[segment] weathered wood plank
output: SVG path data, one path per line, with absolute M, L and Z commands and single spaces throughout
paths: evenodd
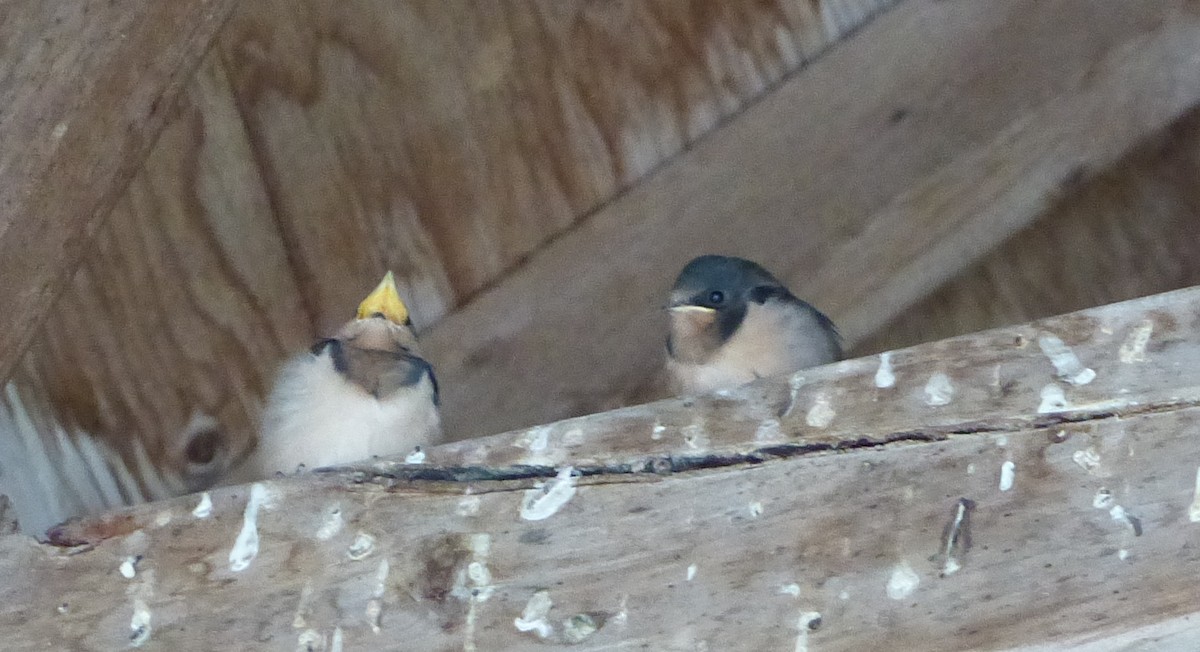
M 848 264 L 823 266 L 803 287 L 814 296 L 828 297 L 828 310 L 841 316 L 845 338 L 851 343 L 887 321 L 1042 214 L 1063 188 L 1098 170 L 1102 170 L 1200 104 L 1200 74 L 1194 74 L 1200 53 L 1200 16 L 1190 7 L 1180 4 L 1174 20 L 1147 34 L 1139 34 L 1096 61 L 1082 84 L 1071 93 L 1050 100 L 997 134 L 996 140 L 953 161 L 902 194 L 872 218 L 870 225 L 829 254 L 832 260 L 848 261 L 865 254 L 874 261 L 869 273 L 850 274 Z
M 17 390 L 36 416 L 51 417 L 68 430 L 94 434 L 116 449 L 132 465 L 138 447 L 170 481 L 166 492 L 201 488 L 252 444 L 258 420 L 258 404 L 272 380 L 272 361 L 309 345 L 314 336 L 265 192 L 219 55 L 206 56 L 155 147 L 98 234 L 59 304 L 58 317 L 31 346 L 16 373 Z M 211 461 L 203 463 L 187 459 L 188 442 L 207 431 L 218 434 Z M 146 494 L 161 499 L 165 492 L 146 486 Z
M 519 432 L 427 451 L 437 465 L 379 465 L 291 478 L 146 506 L 57 530 L 58 548 L 19 537 L 0 538 L 0 621 L 11 649 L 196 646 L 218 649 L 547 649 L 753 649 L 1116 650 L 1156 640 L 1182 646 L 1198 639 L 1179 619 L 1195 616 L 1194 594 L 1197 469 L 1194 447 L 1200 424 L 1200 288 L 1051 319 L 1031 327 L 966 337 L 895 354 L 890 388 L 863 379 L 857 361 L 819 371 L 830 376 L 809 390 L 828 396 L 832 415 L 809 404 L 778 417 L 777 437 L 763 438 L 763 407 L 792 392 L 785 379 L 707 399 L 678 399 L 622 412 L 658 411 L 665 423 L 690 409 L 706 421 L 608 436 L 619 413 L 555 425 L 545 438 Z M 585 475 L 553 510 L 543 501 L 562 488 L 526 493 L 535 478 L 576 462 Z M 1059 383 L 1075 405 L 1048 421 L 1037 386 Z M 944 406 L 925 379 L 938 371 L 950 375 L 957 390 Z M 718 454 L 764 444 L 789 453 L 751 463 L 751 456 Z M 1053 333 L 1072 345 L 1079 367 L 1049 340 L 1015 341 Z M 653 464 L 682 449 L 691 466 Z M 932 441 L 914 442 L 912 423 L 922 418 Z M 844 453 L 829 455 L 802 445 L 840 443 Z M 994 390 L 986 380 L 996 366 L 1003 371 Z M 839 382 L 853 379 L 855 390 L 839 394 Z M 1045 346 L 1058 363 L 1030 352 Z M 626 455 L 630 468 L 610 464 Z
M 1066 189 L 1046 215 L 938 290 L 860 342 L 854 349 L 860 355 L 1030 320 L 1200 284 L 1200 239 L 1182 236 L 1195 226 L 1200 196 L 1200 112 L 1193 113 L 1159 137 L 1152 140 L 1114 168 Z
M 685 147 L 886 6 L 892 0 L 728 2 L 607 2 L 540 0 L 497 3 L 417 2 L 242 2 L 171 114 L 163 136 L 100 231 L 51 320 L 20 363 L 17 391 L 44 420 L 100 437 L 133 461 L 137 447 L 176 486 L 196 486 L 254 442 L 259 403 L 277 362 L 343 322 L 386 267 L 397 271 L 417 326 L 428 325 L 536 247 Z M 215 433 L 220 444 L 212 461 L 201 465 L 186 459 L 187 443 L 197 433 Z
M 677 270 L 690 256 L 708 251 L 746 255 L 781 273 L 800 295 L 828 311 L 852 343 L 1043 212 L 1045 205 L 1078 170 L 1100 169 L 1180 116 L 1200 100 L 1200 17 L 1181 1 L 1124 4 L 1066 1 L 952 3 L 921 0 L 900 5 L 658 173 L 546 247 L 504 281 L 431 329 L 425 347 L 443 379 L 447 429 L 458 437 L 491 432 L 609 408 L 660 363 L 664 326 L 656 310 Z
M 89 236 L 108 213 L 163 126 L 171 105 L 232 8 L 233 0 L 101 3 L 49 3 L 38 0 L 7 0 L 0 18 L 0 141 L 0 267 L 0 306 L 0 381 L 5 380 L 86 249 Z

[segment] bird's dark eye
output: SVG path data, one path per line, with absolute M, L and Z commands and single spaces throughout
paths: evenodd
M 719 305 L 723 302 L 725 297 L 722 291 L 712 291 L 708 297 L 710 302 L 715 305 Z

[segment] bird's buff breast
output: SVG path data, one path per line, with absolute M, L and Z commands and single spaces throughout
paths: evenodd
M 441 436 L 440 417 L 432 399 L 433 389 L 428 377 L 380 401 L 343 379 L 331 368 L 310 357 L 295 361 L 280 377 L 291 379 L 277 385 L 265 416 L 262 438 L 255 456 L 262 472 L 268 476 L 278 471 L 292 473 L 300 464 L 312 468 L 350 463 L 378 456 L 405 454 L 415 447 L 437 443 Z
M 702 363 L 690 364 L 668 359 L 667 367 L 675 382 L 676 393 L 699 394 L 740 386 L 760 378 L 780 375 L 828 362 L 824 344 L 816 342 L 808 333 L 816 328 L 810 316 L 783 310 L 770 310 L 756 304 L 751 304 L 742 323 L 732 337 Z M 818 330 L 819 338 L 825 335 Z

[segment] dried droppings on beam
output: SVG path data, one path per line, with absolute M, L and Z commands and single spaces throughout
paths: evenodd
M 1059 338 L 1052 334 L 1045 334 L 1038 338 L 1039 347 L 1051 362 L 1060 378 L 1073 385 L 1085 385 L 1093 381 L 1096 375 L 1095 371 L 1083 365 L 1074 351 Z
M 143 530 L 98 543 L 92 553 L 56 559 L 43 587 L 18 586 L 35 612 L 52 612 L 65 601 L 74 614 L 95 613 L 92 598 L 58 584 L 61 572 L 116 605 L 110 632 L 126 645 L 135 633 L 161 645 L 180 645 L 199 622 L 227 622 L 228 633 L 216 628 L 219 644 L 271 634 L 273 640 L 330 646 L 339 627 L 347 649 L 388 648 L 400 631 L 409 649 L 502 649 L 528 645 L 584 643 L 607 647 L 638 640 L 656 649 L 671 649 L 662 622 L 678 622 L 690 641 L 708 640 L 711 649 L 733 649 L 749 640 L 758 649 L 792 649 L 799 639 L 814 650 L 873 649 L 885 633 L 899 649 L 916 649 L 926 640 L 988 650 L 996 639 L 1025 642 L 1033 634 L 1085 622 L 1086 604 L 1060 600 L 1064 593 L 1101 596 L 1110 586 L 1167 618 L 1179 612 L 1170 600 L 1178 581 L 1148 565 L 1186 542 L 1193 525 L 1143 506 L 1167 504 L 1193 489 L 1197 468 L 1182 455 L 1194 440 L 1194 409 L 1091 422 L 1086 437 L 1052 439 L 1037 429 L 954 437 L 933 445 L 854 449 L 842 455 L 799 456 L 756 465 L 665 476 L 653 484 L 593 483 L 544 521 L 523 521 L 516 508 L 528 486 L 464 495 L 343 489 L 327 474 L 264 482 L 274 506 L 258 511 L 259 553 L 240 574 L 224 570 L 229 545 L 245 527 L 246 488 L 216 489 L 211 517 L 156 524 L 165 507 L 177 513 L 196 505 L 195 496 L 134 511 Z M 1126 511 L 1113 521 L 1114 494 L 1103 495 L 1071 458 L 1090 447 L 1099 452 L 1107 473 L 1137 488 L 1137 503 L 1120 495 Z M 952 603 L 960 623 L 991 623 L 975 634 L 955 633 L 937 618 Z M 997 489 L 996 470 L 1010 460 L 1022 475 L 1008 493 Z M 137 599 L 144 603 L 149 629 L 130 629 Z M 37 557 L 5 548 L 8 558 L 42 569 Z M 122 578 L 117 567 L 140 554 L 132 580 Z M 1161 456 L 1108 455 L 1108 451 L 1145 450 L 1154 445 Z M 315 534 L 330 519 L 345 521 L 325 539 Z M 124 594 L 154 574 L 152 593 Z M 543 590 L 550 605 L 526 611 L 532 599 Z M 95 586 L 85 583 L 93 567 L 104 576 Z M 188 621 L 177 615 L 181 600 L 189 606 Z M 1126 514 L 1142 523 L 1140 539 Z M 988 472 L 963 473 L 968 463 Z
M 892 388 L 895 384 L 896 380 L 892 366 L 892 352 L 885 352 L 880 354 L 880 359 L 879 366 L 874 377 L 874 383 L 875 387 L 882 389 Z
M 892 569 L 886 585 L 886 595 L 893 600 L 904 600 L 913 594 L 920 585 L 920 577 L 906 559 L 895 565 Z
M 1149 319 L 1145 319 L 1136 326 L 1132 328 L 1119 349 L 1119 359 L 1124 363 L 1129 364 L 1142 362 L 1146 361 L 1146 349 L 1154 329 L 1154 322 Z
M 522 519 L 534 521 L 546 519 L 558 512 L 576 493 L 575 483 L 576 483 L 575 469 L 569 466 L 563 468 L 552 480 L 546 483 L 541 483 L 526 491 L 520 505 L 520 515 Z
M 1189 521 L 1195 523 L 1200 521 L 1200 468 L 1198 468 L 1196 474 L 1195 485 L 1192 502 L 1188 509 L 1188 513 Z
M 955 505 L 953 514 L 946 526 L 942 537 L 941 558 L 941 577 L 947 577 L 959 571 L 962 567 L 965 555 L 971 546 L 971 516 L 976 506 L 974 501 L 966 498 L 960 498 Z
M 209 492 L 202 492 L 198 502 L 191 512 L 193 516 L 200 519 L 207 518 L 211 515 L 213 506 Z
M 0 611 L 0 626 L 68 649 L 87 648 L 99 631 L 104 649 L 136 642 L 181 647 L 203 622 L 219 648 L 250 640 L 304 641 L 330 650 L 338 631 L 346 649 L 386 648 L 400 631 L 410 649 L 496 649 L 579 642 L 605 648 L 635 641 L 655 649 L 706 644 L 712 649 L 876 649 L 882 640 L 897 649 L 986 649 L 1111 632 L 1117 620 L 1098 625 L 1087 617 L 1120 586 L 1121 623 L 1138 626 L 1191 613 L 1189 560 L 1178 555 L 1194 532 L 1188 502 L 1200 494 L 1193 454 L 1200 414 L 1200 339 L 1157 327 L 1145 363 L 1127 364 L 1116 353 L 1151 305 L 1155 310 L 1196 311 L 1198 293 L 1180 293 L 1164 307 L 1161 298 L 1094 311 L 1106 316 L 1089 340 L 1053 321 L 895 352 L 892 388 L 876 387 L 877 357 L 806 371 L 802 384 L 779 378 L 722 395 L 669 401 L 427 450 L 424 464 L 378 461 L 179 499 L 57 529 L 57 541 L 88 544 L 74 557 L 15 537 L 0 538 L 0 599 L 17 610 Z M 1046 332 L 1061 333 L 1077 357 L 1098 371 L 1090 384 L 1066 383 L 1035 341 Z M 925 384 L 937 372 L 953 378 L 954 399 L 934 409 L 925 403 Z M 1050 382 L 1064 389 L 1074 408 L 1039 415 L 1038 390 Z M 837 415 L 821 429 L 808 422 L 823 397 Z M 570 464 L 529 465 L 533 454 L 558 459 L 559 451 Z M 688 427 L 703 431 L 703 447 L 688 446 Z M 795 408 L 779 417 L 794 388 Z M 948 626 L 942 615 L 952 607 L 958 620 Z
M 248 568 L 258 554 L 260 541 L 257 523 L 259 512 L 269 498 L 265 484 L 257 483 L 251 486 L 249 498 L 244 509 L 241 529 L 228 554 L 229 570 L 239 572 Z

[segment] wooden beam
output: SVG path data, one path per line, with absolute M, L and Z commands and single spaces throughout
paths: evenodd
M 855 360 L 719 395 L 669 401 L 428 450 L 424 465 L 382 461 L 162 502 L 67 525 L 52 532 L 53 546 L 14 536 L 0 538 L 0 621 L 9 649 L 113 649 L 131 645 L 233 648 L 533 650 L 571 643 L 586 649 L 873 649 L 1116 650 L 1154 639 L 1195 647 L 1200 637 L 1183 623 L 1197 614 L 1193 586 L 1200 559 L 1192 550 L 1198 516 L 1195 443 L 1200 427 L 1200 287 L 896 352 L 889 357 Z
M 48 3 L 37 0 L 6 1 L 0 32 L 0 143 L 0 273 L 0 375 L 5 380 L 88 246 L 89 235 L 106 215 L 161 129 L 174 99 L 233 7 L 235 0 L 99 3 Z
M 857 355 L 898 348 L 1008 324 L 1021 323 L 1061 313 L 1200 284 L 1200 239 L 1182 237 L 1195 223 L 1200 194 L 1200 111 L 1195 111 L 1158 137 L 1152 139 L 1117 165 L 1064 193 L 1038 222 L 1008 240 L 958 276 L 856 345 Z
M 1200 15 L 1184 4 L 1176 4 L 1160 28 L 1136 35 L 1095 60 L 1078 86 L 1037 106 L 1006 127 L 984 146 L 967 150 L 903 193 L 874 215 L 863 231 L 837 244 L 829 259 L 802 287 L 840 318 L 844 335 L 850 344 L 882 325 L 1044 213 L 1062 189 L 1109 167 L 1127 152 L 1173 123 L 1200 102 Z M 862 273 L 851 273 L 863 255 L 872 262 Z
M 1121 154 L 1168 125 L 1200 100 L 1200 17 L 1176 0 L 1125 5 L 1081 0 L 958 3 L 912 0 L 889 12 L 659 172 L 545 248 L 493 289 L 432 328 L 424 340 L 443 380 L 446 423 L 456 437 L 487 433 L 611 407 L 660 364 L 664 324 L 656 310 L 679 267 L 694 254 L 712 251 L 752 257 L 785 276 L 801 296 L 828 310 L 852 343 L 1038 216 L 1063 185 L 1110 164 Z

